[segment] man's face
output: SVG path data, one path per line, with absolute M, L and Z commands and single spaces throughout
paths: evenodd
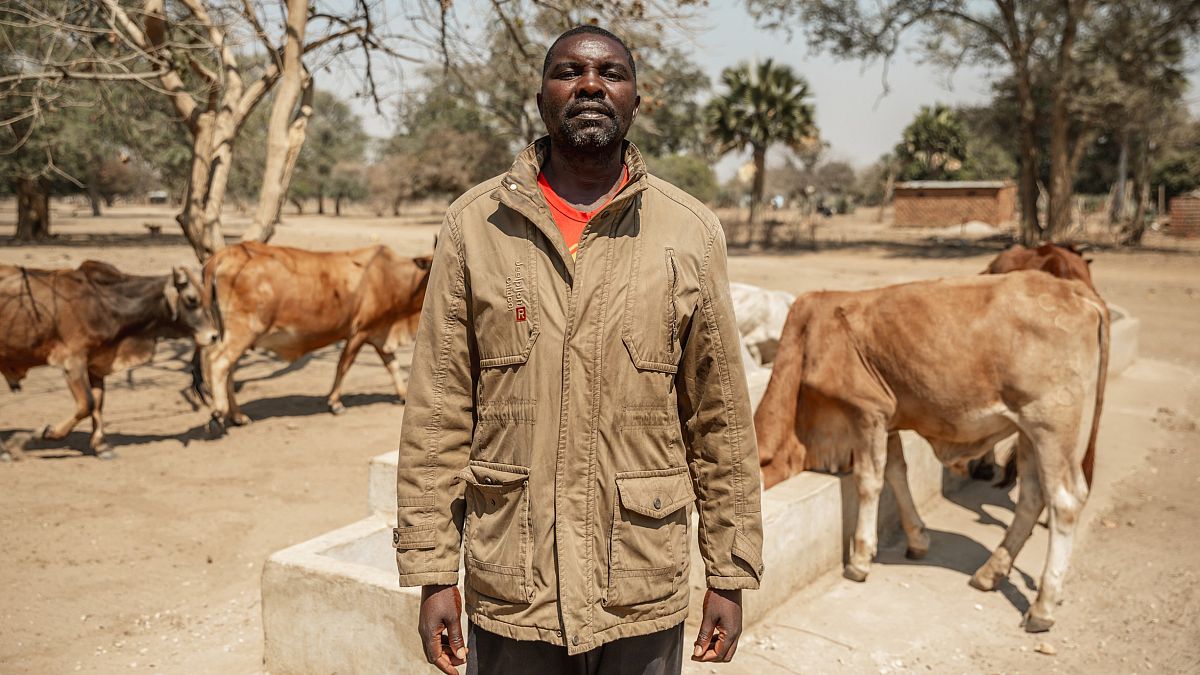
M 578 149 L 597 149 L 608 148 L 624 139 L 636 114 L 640 99 L 628 57 L 620 44 L 603 36 L 591 34 L 578 34 L 559 42 L 551 56 L 550 65 L 543 78 L 541 92 L 536 96 L 539 110 L 552 141 Z

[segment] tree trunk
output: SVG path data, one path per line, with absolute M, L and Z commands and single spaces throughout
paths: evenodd
M 102 215 L 101 206 L 102 197 L 99 182 L 100 177 L 98 171 L 93 169 L 89 176 L 86 188 L 87 194 L 91 208 L 93 217 L 99 217 Z
M 311 112 L 311 78 L 307 74 L 301 60 L 308 17 L 308 0 L 286 0 L 286 38 L 282 58 L 282 73 L 268 123 L 266 159 L 255 217 L 243 236 L 242 241 L 268 241 L 274 233 L 274 223 L 278 220 L 290 179 L 289 158 L 294 166 L 294 158 L 303 142 L 306 124 Z M 303 90 L 305 102 L 296 108 Z
M 1110 225 L 1116 224 L 1122 221 L 1124 215 L 1126 184 L 1128 169 L 1128 129 L 1123 129 L 1120 133 L 1118 165 L 1113 197 L 1109 215 L 1109 221 Z
M 303 204 L 301 200 L 295 197 L 290 197 L 289 200 L 294 205 L 297 210 L 298 215 L 303 215 Z
M 1018 192 L 1021 214 L 1020 238 L 1023 245 L 1030 246 L 1038 244 L 1043 236 L 1038 216 L 1038 203 L 1037 170 L 1038 158 L 1036 132 L 1037 118 L 1033 99 L 1031 79 L 1027 67 L 1018 67 L 1017 87 L 1019 114 L 1018 142 L 1020 159 Z
M 319 187 L 317 193 L 318 214 L 323 215 L 325 214 L 325 209 L 323 188 Z
M 1134 203 L 1133 215 L 1124 228 L 1125 234 L 1123 241 L 1125 245 L 1136 246 L 1140 245 L 1145 232 L 1145 224 L 1146 206 L 1149 196 L 1149 185 L 1148 174 L 1149 162 L 1148 139 L 1140 136 L 1137 140 L 1136 155 L 1134 162 L 1132 188 Z
M 756 146 L 753 151 L 753 159 L 755 170 L 752 186 L 749 223 L 750 234 L 749 239 L 749 244 L 754 245 L 758 243 L 758 227 L 761 217 L 761 207 L 765 185 L 765 163 L 766 147 Z
M 888 166 L 884 191 L 875 222 L 882 223 L 884 219 L 884 214 L 886 206 L 891 202 L 894 190 L 896 174 L 895 162 L 890 162 Z
M 1069 136 L 1071 118 L 1068 104 L 1072 93 L 1074 70 L 1074 46 L 1078 22 L 1086 0 L 1061 0 L 1066 12 L 1058 50 L 1056 74 L 1054 72 L 1051 99 L 1050 176 L 1048 215 L 1046 230 L 1046 239 L 1053 241 L 1064 236 L 1071 223 L 1071 201 L 1074 177 L 1071 167 L 1071 154 Z
M 15 234 L 16 240 L 25 242 L 48 239 L 50 235 L 49 182 L 44 178 L 20 178 L 15 181 L 14 189 L 17 199 L 17 226 Z
M 335 198 L 335 216 L 339 217 L 342 215 L 341 210 L 342 201 L 343 197 L 340 193 Z
M 399 217 L 402 202 L 402 198 L 398 197 L 392 201 L 392 215 L 395 217 Z

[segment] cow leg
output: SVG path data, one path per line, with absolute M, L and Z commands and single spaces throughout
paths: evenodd
M 64 372 L 68 387 L 76 403 L 76 409 L 73 415 L 57 425 L 45 427 L 42 433 L 43 439 L 56 440 L 63 440 L 78 423 L 92 414 L 94 403 L 89 385 L 86 359 L 72 359 L 64 364 Z
M 1082 457 L 1082 450 L 1077 456 L 1071 451 L 1077 442 L 1073 434 L 1057 434 L 1058 438 L 1046 438 L 1052 435 L 1048 432 L 1035 440 L 1036 457 L 1042 478 L 1042 492 L 1048 509 L 1049 531 L 1049 543 L 1046 561 L 1037 597 L 1025 619 L 1025 630 L 1029 632 L 1044 632 L 1054 624 L 1053 611 L 1062 600 L 1061 594 L 1073 544 L 1074 535 L 1082 509 L 1089 492 L 1077 457 Z M 1089 421 L 1085 428 L 1091 427 Z
M 848 562 L 844 570 L 844 576 L 854 581 L 864 581 L 869 571 L 870 564 L 876 553 L 878 544 L 877 527 L 879 502 L 887 460 L 887 431 L 883 424 L 876 424 L 861 440 L 854 451 L 854 475 L 859 499 L 856 529 Z
M 345 409 L 341 401 L 341 391 L 344 378 L 362 346 L 366 342 L 367 334 L 361 331 L 354 333 L 348 338 L 338 361 L 335 378 L 331 391 L 327 399 L 327 403 L 331 413 L 338 415 L 343 413 Z
M 1003 541 L 971 578 L 970 584 L 979 590 L 988 591 L 994 590 L 999 581 L 1007 577 L 1019 552 L 1027 541 L 1044 507 L 1045 501 L 1033 448 L 1023 431 L 1019 436 L 1016 451 L 1010 461 L 1017 462 L 1020 484 L 1018 502 L 1012 522 L 1006 531 Z
M 887 456 L 885 472 L 885 479 L 892 489 L 897 503 L 902 527 L 905 533 L 908 544 L 906 556 L 911 559 L 921 559 L 927 554 L 929 547 L 929 538 L 925 530 L 925 526 L 918 512 L 907 481 L 907 466 L 900 437 L 897 432 L 890 432 L 887 437 Z
M 399 362 L 396 357 L 394 351 L 390 351 L 376 344 L 372 344 L 392 377 L 400 402 L 404 402 L 407 397 L 407 379 L 402 372 Z
M 258 336 L 250 335 L 234 339 L 230 331 L 226 331 L 225 338 L 211 346 L 204 359 L 213 401 L 209 431 L 216 436 L 223 432 L 227 422 L 234 425 L 241 425 L 249 423 L 249 418 L 237 408 L 234 396 L 233 376 L 237 361 Z
M 88 376 L 93 405 L 91 417 L 93 429 L 90 439 L 91 449 L 102 459 L 111 459 L 115 457 L 111 448 L 107 443 L 103 433 L 102 412 L 105 394 L 105 384 L 104 377 L 89 373 Z

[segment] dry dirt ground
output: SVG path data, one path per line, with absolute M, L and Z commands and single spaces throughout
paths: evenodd
M 86 455 L 87 422 L 64 444 L 30 442 L 26 459 L 0 468 L 0 673 L 159 671 L 177 673 L 253 673 L 263 669 L 259 586 L 262 563 L 270 553 L 365 516 L 367 459 L 395 446 L 401 414 L 385 371 L 370 352 L 363 352 L 346 383 L 346 414 L 335 418 L 323 410 L 338 352 L 329 348 L 291 366 L 261 354 L 250 354 L 240 370 L 242 406 L 255 422 L 215 441 L 206 437 L 205 415 L 184 400 L 186 344 L 163 344 L 154 363 L 110 379 L 105 427 L 119 457 L 107 463 Z M 930 526 L 961 543 L 922 565 L 899 565 L 895 549 L 886 549 L 865 586 L 827 578 L 750 632 L 730 672 L 881 672 L 913 669 L 940 672 L 1200 672 L 1200 578 L 1200 468 L 1196 372 L 1200 372 L 1200 262 L 1196 246 L 1150 238 L 1150 252 L 1098 251 L 1093 268 L 1101 293 L 1142 320 L 1142 355 L 1155 360 L 1130 373 L 1170 371 L 1170 392 L 1147 385 L 1127 391 L 1126 416 L 1106 415 L 1104 431 L 1133 445 L 1136 462 L 1089 514 L 1088 533 L 1076 551 L 1058 627 L 1046 639 L 1029 638 L 1018 630 L 1020 597 L 1032 596 L 1026 581 L 1014 573 L 1015 594 L 983 596 L 967 587 L 963 561 L 999 538 L 998 527 L 961 503 L 942 504 L 925 516 Z M 920 278 L 977 273 L 1002 244 L 948 241 L 933 246 L 926 233 L 894 232 L 862 220 L 836 219 L 821 229 L 821 252 L 755 253 L 735 249 L 730 262 L 732 279 L 796 292 L 824 288 L 861 288 Z M 130 271 L 162 273 L 193 258 L 164 208 L 119 207 L 103 218 L 73 217 L 70 207 L 59 206 L 54 243 L 19 247 L 0 243 L 0 262 L 46 267 L 74 266 L 88 257 L 104 260 Z M 413 255 L 429 251 L 439 217 L 433 214 L 401 218 L 289 217 L 275 243 L 330 249 L 384 242 Z M 0 392 L 0 437 L 15 445 L 50 421 L 67 416 L 72 406 L 58 371 L 35 369 L 19 394 Z M 999 492 L 977 485 L 957 502 L 980 504 L 998 521 L 1010 515 Z M 1032 549 L 1017 565 L 1037 578 L 1042 560 Z M 1057 657 L 1032 652 L 1043 639 L 1056 648 Z M 144 223 L 162 223 L 164 235 L 149 238 Z M 0 223 L 12 223 L 11 204 L 0 205 Z M 230 235 L 245 222 L 234 215 Z M 12 231 L 0 225 L 0 242 Z

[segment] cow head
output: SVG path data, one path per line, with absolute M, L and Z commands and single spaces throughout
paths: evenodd
M 164 290 L 165 297 L 171 310 L 173 323 L 180 331 L 192 335 L 198 346 L 206 346 L 214 342 L 218 336 L 210 313 L 201 300 L 201 285 L 191 271 L 181 266 L 173 269 L 170 281 Z

